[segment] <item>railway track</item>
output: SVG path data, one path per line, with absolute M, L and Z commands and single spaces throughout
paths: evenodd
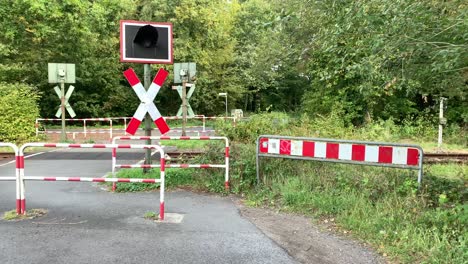
M 468 163 L 468 153 L 424 153 L 424 163 L 461 163 L 465 164 Z
M 464 163 L 462 164 L 468 163 L 468 153 L 424 153 L 424 163 Z M 172 151 L 165 154 L 172 159 L 183 159 L 181 158 L 190 159 L 203 154 L 203 152 L 201 151 Z M 14 160 L 15 157 L 13 153 L 5 152 L 0 152 L 0 161 L 5 160 Z

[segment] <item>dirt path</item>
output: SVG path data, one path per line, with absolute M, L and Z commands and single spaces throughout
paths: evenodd
M 332 233 L 324 231 L 313 225 L 311 220 L 306 217 L 287 213 L 278 213 L 270 209 L 258 208 L 253 208 L 245 206 L 241 200 L 237 198 L 231 198 L 239 209 L 241 215 L 253 223 L 265 234 L 286 250 L 293 258 L 302 263 L 332 264 L 353 263 L 368 263 L 377 264 L 386 263 L 385 259 L 370 249 L 359 243 Z

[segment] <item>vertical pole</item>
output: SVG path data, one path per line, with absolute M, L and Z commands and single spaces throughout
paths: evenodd
M 63 78 L 61 81 L 61 119 L 62 127 L 61 140 L 64 141 L 66 140 L 65 125 L 65 89 L 64 84 L 65 80 Z
M 228 100 L 227 102 L 228 98 L 227 100 L 227 94 L 226 92 L 225 100 L 226 114 L 226 120 L 228 116 L 228 102 L 227 104 Z
M 36 119 L 35 124 L 36 134 L 36 138 L 38 136 L 39 132 L 39 127 L 38 129 L 39 125 L 38 119 Z
M 144 64 L 144 87 L 147 92 L 151 83 L 151 78 L 150 74 L 151 74 L 150 64 Z M 145 118 L 145 136 L 151 137 L 151 118 L 149 114 L 150 113 L 146 113 Z M 144 164 L 148 165 L 151 164 L 151 149 L 146 149 L 145 157 L 145 161 Z M 147 146 L 151 144 L 151 139 L 147 139 L 146 142 Z M 143 170 L 146 174 L 149 170 L 148 168 L 144 168 Z
M 112 119 L 109 120 L 110 124 L 110 139 L 112 139 L 113 135 L 113 124 Z
M 182 132 L 182 136 L 186 136 L 186 131 L 187 113 L 187 100 L 186 95 L 187 97 L 186 88 L 186 82 L 184 79 L 183 83 L 182 92 L 183 110 L 183 119 Z
M 83 119 L 84 132 L 84 136 L 86 139 L 87 135 L 86 122 L 86 119 Z
M 441 150 L 442 145 L 443 123 L 442 125 L 443 114 L 443 110 L 444 104 L 443 106 L 444 100 L 446 98 L 441 97 L 440 100 L 439 117 L 439 123 L 438 140 L 438 149 Z

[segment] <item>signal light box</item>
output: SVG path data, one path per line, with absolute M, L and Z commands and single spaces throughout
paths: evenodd
M 172 23 L 150 22 L 126 20 L 120 20 L 120 62 L 130 62 L 150 64 L 173 64 L 173 46 Z

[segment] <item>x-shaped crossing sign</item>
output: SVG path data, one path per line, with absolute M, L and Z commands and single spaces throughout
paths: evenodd
M 160 89 L 168 75 L 168 72 L 163 69 L 159 70 L 149 88 L 148 91 L 146 91 L 132 68 L 124 71 L 124 75 L 129 83 L 135 91 L 137 95 L 141 102 L 134 115 L 126 128 L 126 132 L 132 135 L 135 134 L 147 112 L 150 113 L 149 114 L 160 131 L 161 135 L 167 133 L 170 129 L 164 119 L 161 115 L 159 111 L 156 107 L 153 101 Z
M 190 87 L 190 89 L 187 94 L 186 97 L 187 113 L 189 117 L 191 117 L 195 116 L 195 114 L 190 104 L 189 105 L 189 100 L 194 92 L 195 88 L 195 84 L 186 84 L 186 86 Z M 181 99 L 183 100 L 183 87 L 181 86 L 176 86 L 175 88 L 177 91 Z M 183 105 L 182 103 L 177 113 L 177 116 L 182 116 L 183 112 Z
M 73 118 L 77 115 L 76 114 L 72 108 L 68 101 L 70 97 L 74 90 L 74 86 L 70 85 L 70 86 L 66 94 L 65 95 L 65 103 L 64 101 L 65 107 L 66 109 L 72 118 Z M 60 88 L 57 86 L 55 86 L 54 89 L 59 98 L 61 99 L 61 97 L 62 97 Z M 61 106 L 59 106 L 58 110 L 56 113 L 56 117 L 60 117 L 62 112 L 61 110 Z

